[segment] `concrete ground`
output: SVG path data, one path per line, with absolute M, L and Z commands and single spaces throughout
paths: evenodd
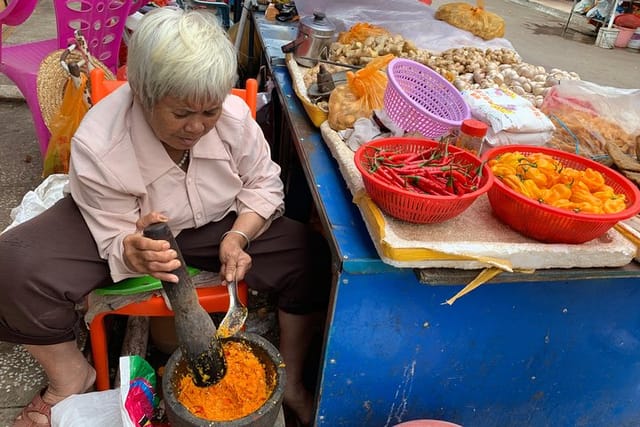
M 563 38 L 561 33 L 571 5 L 570 0 L 485 0 L 486 9 L 504 17 L 506 24 L 506 37 L 527 63 L 577 72 L 582 79 L 605 85 L 626 88 L 640 88 L 639 76 L 640 52 L 629 49 L 605 49 L 595 46 L 594 26 L 586 25 L 584 17 L 574 16 L 569 30 Z M 35 187 L 41 181 L 42 159 L 32 125 L 30 113 L 19 94 L 5 76 L 0 75 L 0 231 L 11 223 L 10 210 L 19 204 L 24 194 Z M 0 427 L 9 426 L 18 412 L 45 383 L 45 379 L 37 365 L 21 347 L 0 342 Z M 3 28 L 4 43 L 17 43 L 55 36 L 55 24 L 51 1 L 40 0 L 36 11 L 25 24 L 16 28 Z M 435 7 L 448 1 L 436 0 Z

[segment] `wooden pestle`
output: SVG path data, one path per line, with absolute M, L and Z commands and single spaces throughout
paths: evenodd
M 226 373 L 226 363 L 221 344 L 217 337 L 216 328 L 210 316 L 199 303 L 195 287 L 187 271 L 185 262 L 175 239 L 166 223 L 159 222 L 144 228 L 144 236 L 156 240 L 166 240 L 177 253 L 181 266 L 170 273 L 177 275 L 179 279 L 178 283 L 174 283 L 162 281 L 162 285 L 175 313 L 175 323 L 177 339 L 196 386 L 203 387 L 213 385 L 222 379 Z

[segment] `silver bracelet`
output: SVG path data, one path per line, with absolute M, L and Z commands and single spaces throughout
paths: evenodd
M 240 235 L 246 240 L 247 244 L 245 248 L 244 247 L 245 250 L 249 248 L 251 242 L 249 238 L 244 232 L 237 230 L 230 230 L 222 234 L 220 241 L 224 240 L 224 239 L 228 234 L 233 233 Z

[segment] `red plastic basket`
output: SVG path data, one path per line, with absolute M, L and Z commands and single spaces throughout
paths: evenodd
M 428 67 L 412 60 L 397 58 L 390 62 L 387 69 L 388 81 L 384 96 L 384 106 L 386 112 L 395 124 L 407 132 L 418 132 L 426 138 L 438 138 L 448 133 L 453 128 L 459 127 L 462 121 L 470 117 L 470 110 L 459 91 L 442 76 Z
M 525 236 L 547 243 L 562 243 L 579 244 L 598 238 L 620 221 L 630 218 L 640 212 L 640 192 L 637 186 L 620 174 L 599 163 L 583 157 L 556 149 L 523 145 L 510 145 L 491 149 L 483 155 L 482 159 L 487 162 L 501 154 L 516 151 L 526 155 L 537 153 L 547 154 L 559 161 L 566 167 L 582 170 L 589 168 L 599 172 L 604 176 L 606 184 L 610 185 L 616 193 L 624 193 L 627 203 L 627 208 L 620 212 L 612 214 L 595 214 L 579 213 L 542 204 L 513 190 L 497 178 L 488 193 L 488 198 L 495 214 L 500 220 Z
M 436 223 L 445 221 L 455 217 L 464 211 L 481 195 L 487 192 L 493 183 L 493 176 L 486 165 L 483 166 L 483 175 L 479 188 L 473 192 L 458 196 L 443 196 L 414 193 L 388 184 L 369 172 L 367 157 L 373 155 L 377 149 L 389 149 L 403 152 L 419 153 L 437 146 L 440 142 L 419 138 L 397 137 L 375 140 L 361 145 L 355 154 L 354 160 L 357 168 L 361 173 L 366 191 L 374 202 L 386 213 L 391 216 L 411 223 Z M 471 153 L 454 146 L 449 146 L 448 150 L 452 153 L 457 153 L 458 159 L 475 167 L 479 167 L 481 163 L 480 159 Z

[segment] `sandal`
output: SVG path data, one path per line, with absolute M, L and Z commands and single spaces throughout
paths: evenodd
M 51 409 L 52 405 L 47 404 L 42 397 L 47 388 L 43 388 L 39 393 L 37 393 L 29 404 L 23 408 L 21 412 L 15 420 L 12 427 L 51 427 Z M 31 414 L 39 414 L 46 417 L 46 421 L 39 422 L 31 418 Z

